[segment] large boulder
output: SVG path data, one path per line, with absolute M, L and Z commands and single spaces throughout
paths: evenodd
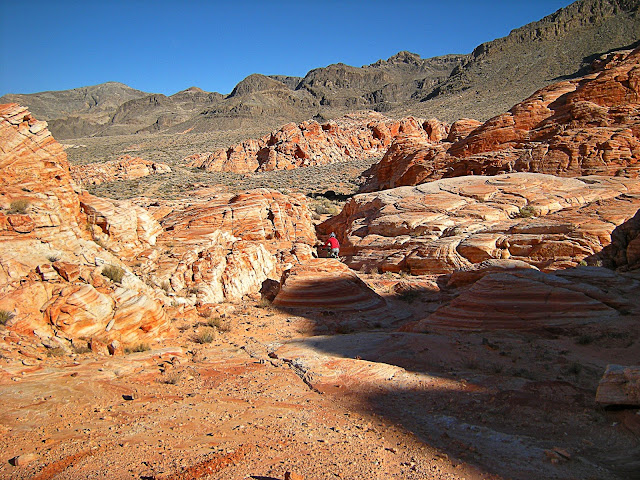
M 542 270 L 553 270 L 575 265 L 590 258 L 610 242 L 613 229 L 635 215 L 640 205 L 640 181 L 634 179 L 598 177 L 564 178 L 541 174 L 514 173 L 490 177 L 474 176 L 444 179 L 411 187 L 400 187 L 379 192 L 356 195 L 348 201 L 340 214 L 322 223 L 318 228 L 323 235 L 335 231 L 342 245 L 341 251 L 351 268 L 376 268 L 381 271 L 408 271 L 414 274 L 447 274 L 490 259 L 509 259 L 523 261 Z

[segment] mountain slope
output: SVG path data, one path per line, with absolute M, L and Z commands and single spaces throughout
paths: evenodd
M 0 97 L 0 103 L 16 103 L 28 106 L 33 115 L 40 119 L 47 121 L 61 117 L 88 115 L 91 121 L 98 123 L 107 120 L 120 105 L 127 101 L 148 95 L 147 93 L 137 90 L 118 82 L 107 82 L 102 84 L 60 91 L 48 91 L 30 94 L 8 94 Z
M 446 121 L 454 121 L 464 116 L 485 120 L 507 109 L 540 88 L 560 79 L 578 76 L 587 73 L 590 63 L 600 55 L 610 51 L 635 46 L 640 38 L 640 0 L 580 0 L 540 20 L 514 30 L 507 36 L 478 46 L 466 62 L 454 71 L 451 76 L 422 98 L 422 102 L 405 106 L 405 110 L 413 114 L 432 115 Z
M 206 92 L 193 87 L 171 96 L 141 92 L 114 82 L 67 91 L 22 95 L 5 95 L 0 102 L 16 102 L 29 106 L 36 116 L 47 120 L 54 135 L 59 139 L 101 135 L 124 135 L 139 132 L 204 132 L 245 128 L 260 128 L 267 132 L 287 122 L 299 122 L 312 117 L 322 121 L 362 109 L 381 111 L 392 117 L 416 116 L 437 118 L 451 122 L 467 116 L 483 121 L 502 112 L 540 88 L 560 79 L 584 74 L 592 60 L 604 53 L 636 44 L 640 38 L 640 0 L 580 0 L 540 20 L 514 30 L 506 37 L 481 44 L 470 55 L 448 55 L 426 59 L 407 51 L 363 67 L 354 67 L 340 63 L 312 70 L 303 78 L 280 75 L 269 76 L 253 74 L 242 80 L 228 96 Z

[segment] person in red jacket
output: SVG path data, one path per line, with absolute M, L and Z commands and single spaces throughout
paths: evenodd
M 330 257 L 334 258 L 338 258 L 340 246 L 339 242 L 336 237 L 335 233 L 331 232 L 330 236 L 325 245 L 325 247 L 326 247 Z

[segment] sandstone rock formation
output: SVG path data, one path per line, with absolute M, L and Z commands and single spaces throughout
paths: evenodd
M 596 257 L 596 261 L 601 260 L 605 266 L 623 271 L 636 270 L 640 269 L 640 211 L 631 218 L 617 227 L 612 233 L 611 238 L 611 243 L 600 252 Z
M 293 308 L 307 308 L 323 310 L 327 309 L 336 312 L 345 311 L 366 311 L 380 308 L 385 305 L 384 300 L 374 292 L 349 268 L 337 260 L 317 258 L 303 264 L 294 266 L 283 274 L 280 290 L 273 303 L 277 306 Z
M 451 134 L 446 142 L 433 145 L 418 138 L 404 137 L 391 147 L 383 159 L 368 172 L 369 179 L 361 191 L 371 191 L 405 185 L 413 185 L 438 178 L 468 175 L 488 175 L 516 171 L 537 172 L 563 176 L 598 175 L 618 175 L 634 177 L 638 175 L 637 159 L 640 154 L 640 116 L 640 84 L 637 80 L 640 70 L 640 48 L 633 51 L 612 54 L 599 64 L 599 71 L 578 79 L 555 83 L 538 91 L 506 113 L 493 118 L 473 130 L 465 137 L 457 133 Z
M 197 192 L 186 201 L 175 203 L 170 213 L 158 208 L 159 221 L 164 231 L 158 238 L 157 245 L 138 254 L 136 271 L 172 294 L 179 294 L 199 303 L 213 303 L 227 300 L 236 301 L 246 294 L 258 292 L 267 278 L 278 280 L 283 270 L 290 264 L 302 262 L 312 258 L 312 246 L 317 242 L 310 212 L 302 195 L 286 195 L 266 189 L 257 189 L 236 195 L 215 193 L 207 191 Z
M 631 313 L 638 310 L 638 302 L 631 302 L 632 291 L 640 286 L 639 282 L 627 279 L 606 269 L 594 267 L 581 267 L 567 274 L 562 270 L 551 273 L 546 273 L 531 269 L 508 269 L 503 272 L 489 272 L 467 288 L 462 288 L 458 296 L 413 326 L 412 331 L 422 331 L 435 328 L 442 329 L 481 331 L 504 330 L 536 330 L 548 327 L 569 327 L 622 320 Z
M 640 366 L 624 366 L 612 364 L 608 366 L 598 386 L 596 394 L 596 402 L 607 405 L 633 405 L 637 406 L 640 405 Z
M 128 201 L 118 201 L 100 198 L 83 191 L 79 196 L 81 207 L 87 218 L 87 222 L 93 237 L 112 252 L 124 259 L 130 259 L 141 251 L 154 245 L 158 236 L 162 231 L 162 227 L 158 222 L 147 210 Z
M 280 283 L 280 288 L 273 302 L 274 306 L 297 312 L 303 312 L 308 317 L 316 319 L 315 332 L 320 333 L 345 333 L 362 329 L 387 327 L 409 316 L 408 312 L 399 307 L 390 305 L 361 280 L 355 272 L 336 259 L 322 258 L 314 258 L 303 263 L 294 265 L 283 273 Z
M 72 178 L 77 184 L 84 185 L 97 185 L 106 182 L 111 182 L 119 180 L 129 180 L 155 174 L 171 173 L 171 169 L 168 165 L 150 161 L 128 155 L 122 155 L 115 161 L 72 166 L 71 171 Z
M 171 327 L 156 293 L 132 275 L 127 275 L 127 269 L 120 259 L 94 242 L 73 183 L 64 151 L 47 130 L 46 123 L 36 121 L 24 107 L 13 104 L 0 106 L 0 166 L 2 173 L 0 180 L 0 196 L 3 209 L 0 214 L 0 309 L 14 314 L 7 326 L 15 333 L 38 339 L 48 346 L 68 349 L 72 339 L 89 334 L 105 341 L 116 339 L 125 343 L 156 340 L 171 333 Z M 94 198 L 94 204 L 100 204 L 101 220 L 122 238 L 122 247 L 113 245 L 115 251 L 120 248 L 135 251 L 143 241 L 150 243 L 158 232 L 147 226 L 151 223 L 139 210 L 130 209 L 128 219 L 135 224 L 135 237 L 124 233 L 128 226 L 125 214 L 107 202 L 103 203 Z M 118 287 L 101 274 L 106 266 L 121 269 L 124 276 Z M 82 208 L 89 212 L 90 195 Z
M 359 194 L 348 201 L 340 214 L 319 225 L 319 231 L 324 234 L 335 231 L 341 243 L 341 253 L 352 268 L 395 272 L 408 271 L 414 274 L 445 274 L 491 259 L 506 259 L 521 260 L 542 270 L 553 270 L 573 265 L 601 250 L 609 241 L 613 229 L 635 215 L 639 207 L 640 182 L 634 179 L 590 176 L 573 179 L 540 174 L 514 173 L 490 177 L 474 176 L 445 179 L 412 187 L 400 187 L 375 193 Z
M 211 153 L 194 154 L 186 158 L 188 165 L 210 171 L 234 172 L 238 173 L 258 171 L 284 170 L 307 166 L 328 164 L 355 159 L 371 158 L 382 154 L 396 137 L 402 134 L 411 134 L 427 142 L 437 142 L 448 136 L 449 125 L 433 120 L 423 122 L 412 117 L 398 121 L 394 121 L 374 112 L 347 115 L 341 119 L 323 124 L 313 121 L 307 121 L 298 125 L 291 123 L 285 125 L 278 130 L 257 140 L 248 140 L 238 145 Z

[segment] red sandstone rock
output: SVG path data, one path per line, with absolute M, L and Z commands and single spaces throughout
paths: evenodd
M 117 160 L 108 162 L 71 166 L 71 174 L 75 182 L 82 185 L 97 185 L 106 182 L 110 182 L 118 180 L 127 180 L 139 178 L 154 174 L 171 173 L 171 168 L 167 165 L 162 163 L 154 162 L 137 157 L 132 157 L 129 155 L 121 155 Z
M 173 212 L 160 220 L 165 231 L 159 238 L 155 253 L 143 253 L 138 259 L 149 258 L 141 266 L 157 285 L 196 301 L 206 303 L 238 300 L 245 294 L 258 293 L 266 279 L 277 280 L 288 265 L 312 259 L 312 247 L 316 242 L 315 231 L 306 201 L 302 195 L 284 195 L 278 192 L 265 189 L 257 189 L 240 194 L 215 194 L 211 197 L 192 197 L 183 205 L 175 205 Z
M 640 71 L 640 48 L 630 52 L 619 54 L 600 71 L 581 78 L 557 83 L 543 88 L 505 113 L 497 116 L 478 126 L 472 121 L 457 122 L 451 127 L 447 140 L 454 143 L 427 144 L 422 138 L 408 137 L 396 142 L 381 161 L 367 172 L 368 179 L 360 191 L 367 192 L 404 185 L 414 185 L 437 178 L 470 175 L 493 175 L 515 171 L 537 172 L 563 176 L 598 175 L 620 175 L 637 178 L 640 154 L 640 83 L 637 79 Z
M 450 273 L 490 259 L 507 259 L 520 260 L 541 269 L 550 270 L 571 266 L 596 253 L 609 243 L 613 229 L 633 216 L 640 206 L 634 192 L 640 192 L 640 182 L 634 179 L 597 177 L 571 179 L 539 174 L 515 173 L 490 177 L 473 176 L 445 179 L 412 187 L 400 187 L 379 192 L 357 195 L 348 201 L 340 214 L 318 226 L 320 233 L 336 232 L 341 243 L 341 253 L 352 268 L 376 268 L 382 271 L 409 271 L 414 274 L 439 274 Z
M 124 258 L 132 257 L 145 248 L 155 245 L 157 236 L 162 232 L 162 227 L 146 210 L 128 201 L 119 201 L 100 198 L 83 191 L 79 196 L 82 209 L 87 217 L 87 222 L 91 227 L 94 238 L 101 241 L 113 252 Z
M 81 214 L 79 197 L 74 188 L 66 158 L 61 146 L 51 137 L 44 122 L 37 122 L 25 108 L 13 104 L 0 106 L 0 164 L 3 174 L 0 178 L 0 205 L 4 210 L 0 216 L 0 306 L 16 315 L 9 326 L 15 332 L 37 338 L 45 344 L 69 349 L 65 339 L 102 335 L 109 339 L 116 336 L 126 342 L 159 338 L 172 334 L 167 318 L 154 291 L 132 275 L 126 276 L 121 290 L 112 290 L 100 272 L 103 264 L 108 263 L 125 268 L 121 261 L 92 241 L 86 227 L 86 217 Z M 84 208 L 104 221 L 112 250 L 130 254 L 153 243 L 161 228 L 153 218 L 137 206 L 127 205 L 125 209 L 87 195 Z M 114 317 L 117 323 L 107 331 L 107 326 Z
M 314 165 L 330 164 L 356 158 L 371 158 L 384 153 L 394 139 L 400 135 L 414 135 L 432 142 L 437 142 L 447 137 L 449 126 L 434 119 L 423 122 L 410 116 L 397 122 L 376 113 L 370 112 L 366 114 L 350 114 L 341 119 L 321 125 L 314 121 L 307 121 L 297 125 L 293 123 L 286 124 L 277 131 L 265 136 L 258 140 L 247 140 L 238 145 L 208 153 L 194 154 L 185 159 L 188 165 L 210 171 L 246 172 L 288 169 Z
M 0 105 L 0 135 L 3 147 L 0 151 L 0 168 L 2 172 L 0 179 L 0 207 L 9 212 L 7 222 L 2 222 L 4 228 L 0 229 L 0 236 L 3 232 L 34 233 L 38 236 L 47 233 L 52 236 L 78 226 L 79 202 L 74 192 L 66 156 L 61 146 L 53 139 L 44 122 L 39 122 L 33 118 L 26 108 L 14 104 Z M 11 214 L 11 204 L 16 201 L 22 201 L 27 204 L 28 213 L 24 214 Z
M 314 259 L 306 263 L 294 266 L 284 273 L 281 283 L 281 287 L 273 303 L 275 306 L 297 308 L 328 309 L 332 311 L 366 311 L 378 309 L 386 305 L 383 299 L 369 288 L 355 273 L 339 261 L 332 259 Z

